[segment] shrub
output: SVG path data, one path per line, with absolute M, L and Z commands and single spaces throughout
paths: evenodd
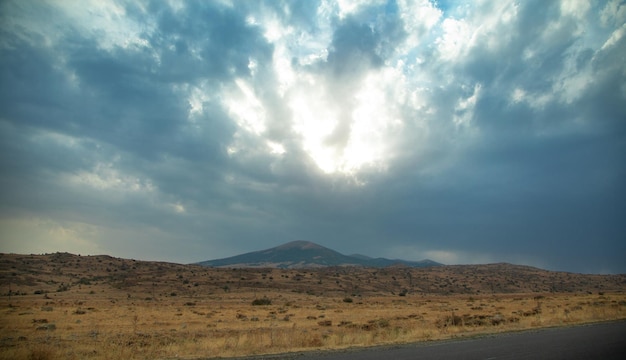
M 349 297 L 345 297 L 343 300 L 343 302 L 348 303 L 352 303 L 353 301 L 353 299 Z
M 269 298 L 263 297 L 265 298 L 255 299 L 252 302 L 253 307 L 254 306 L 267 305 L 271 305 L 271 301 Z

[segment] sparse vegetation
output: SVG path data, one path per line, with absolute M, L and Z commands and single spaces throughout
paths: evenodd
M 317 349 L 330 349 L 431 340 L 485 333 L 626 318 L 626 275 L 603 276 L 548 272 L 532 268 L 507 265 L 454 266 L 425 269 L 391 268 L 380 269 L 350 268 L 325 268 L 308 271 L 284 269 L 216 269 L 174 264 L 134 261 L 101 256 L 77 256 L 62 253 L 45 255 L 0 255 L 0 359 L 161 359 L 179 357 L 223 357 Z M 62 285 L 68 289 L 57 292 Z

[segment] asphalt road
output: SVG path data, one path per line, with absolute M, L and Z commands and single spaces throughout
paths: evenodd
M 386 359 L 403 360 L 424 359 L 428 360 L 437 359 L 464 359 L 468 360 L 481 359 L 566 359 L 570 360 L 595 359 L 612 359 L 621 360 L 626 359 L 626 321 L 569 327 L 544 329 L 540 330 L 501 334 L 463 340 L 453 340 L 413 344 L 394 347 L 379 347 L 354 350 L 326 352 L 296 353 L 277 356 L 256 357 L 252 359 L 261 359 L 284 360 L 290 359 L 305 360 L 327 360 Z

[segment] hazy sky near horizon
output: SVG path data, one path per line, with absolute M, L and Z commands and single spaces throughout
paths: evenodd
M 626 273 L 626 2 L 617 0 L 601 1 L 486 1 L 348 1 L 1 1 L 0 9 L 0 252 L 36 253 L 62 251 L 189 263 L 272 247 L 293 240 L 312 241 L 341 252 L 417 260 L 427 258 L 448 264 L 507 262 L 575 272 Z

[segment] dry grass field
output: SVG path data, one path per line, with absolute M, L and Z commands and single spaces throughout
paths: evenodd
M 138 261 L 101 256 L 82 256 L 59 253 L 44 255 L 0 255 L 0 359 L 130 359 L 209 358 L 424 341 L 488 333 L 620 319 L 626 318 L 626 275 L 586 275 L 545 271 L 528 267 L 502 264 L 414 269 L 402 267 L 381 269 L 361 268 L 327 268 L 311 270 L 247 269 L 217 269 L 188 265 Z

